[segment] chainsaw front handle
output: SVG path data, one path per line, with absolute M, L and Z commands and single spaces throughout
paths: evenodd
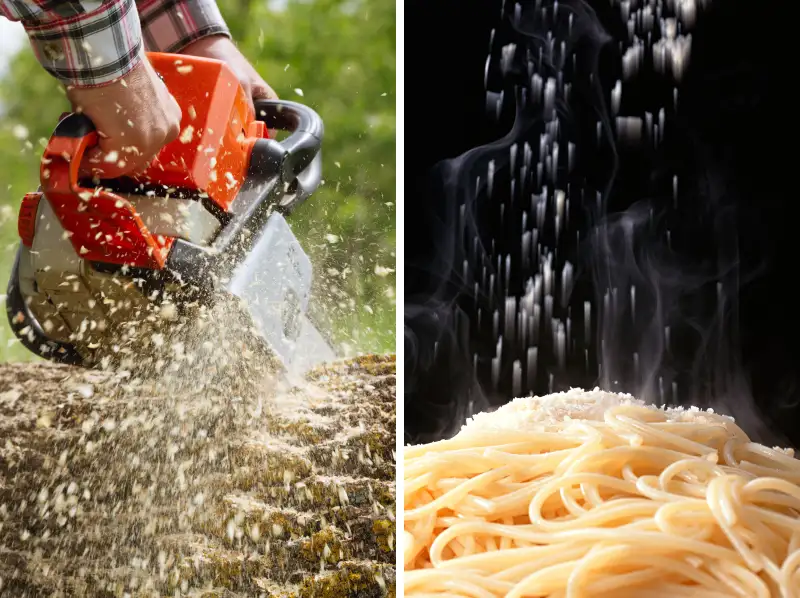
M 315 111 L 305 105 L 285 100 L 257 100 L 254 102 L 256 118 L 263 121 L 269 129 L 290 132 L 289 136 L 279 143 L 285 152 L 281 167 L 281 174 L 284 184 L 288 185 L 286 193 L 280 204 L 281 210 L 286 213 L 291 211 L 311 195 L 321 183 L 322 170 L 321 146 L 324 134 L 323 121 Z

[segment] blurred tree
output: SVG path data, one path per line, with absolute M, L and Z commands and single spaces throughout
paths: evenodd
M 336 340 L 349 352 L 395 351 L 395 4 L 393 0 L 220 0 L 220 7 L 242 51 L 282 98 L 303 102 L 318 111 L 325 123 L 324 183 L 315 195 L 292 216 L 292 226 L 316 267 L 314 312 L 331 326 Z M 4 285 L 17 244 L 16 215 L 22 194 L 37 187 L 40 152 L 59 115 L 68 108 L 62 89 L 41 68 L 26 47 L 13 58 L 7 73 L 0 81 L 0 108 L 4 116 L 0 131 L 0 278 Z M 0 332 L 0 359 L 29 359 L 26 352 L 13 344 L 3 316 Z

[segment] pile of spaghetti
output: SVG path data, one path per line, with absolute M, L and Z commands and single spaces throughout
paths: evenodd
M 518 399 L 496 411 L 475 416 L 453 439 L 404 449 L 405 532 L 403 536 L 405 596 L 617 598 L 800 598 L 800 463 L 790 450 L 774 449 L 752 442 L 732 419 L 709 411 L 658 408 L 624 395 L 594 391 L 573 390 L 540 398 Z

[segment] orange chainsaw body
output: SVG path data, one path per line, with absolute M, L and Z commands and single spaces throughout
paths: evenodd
M 184 196 L 206 199 L 223 212 L 228 212 L 244 181 L 255 140 L 268 137 L 265 123 L 256 119 L 253 109 L 233 72 L 223 62 L 182 55 L 149 53 L 147 57 L 183 110 L 180 137 L 164 147 L 145 172 L 128 182 L 166 196 Z M 26 195 L 21 206 L 18 228 L 22 242 L 30 248 L 36 231 L 35 215 L 39 201 L 46 196 L 79 256 L 89 261 L 139 268 L 162 269 L 175 239 L 151 234 L 130 202 L 106 188 L 84 183 L 79 176 L 81 160 L 86 150 L 98 142 L 97 131 L 88 131 L 82 136 L 52 136 L 45 150 L 40 167 L 41 191 Z

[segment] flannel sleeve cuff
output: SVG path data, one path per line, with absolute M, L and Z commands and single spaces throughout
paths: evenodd
M 223 35 L 230 38 L 230 32 L 218 7 L 215 0 L 139 0 L 138 7 L 146 50 L 151 51 L 173 53 L 178 53 L 192 42 L 211 35 Z
M 50 3 L 54 7 L 50 10 L 41 9 L 45 2 L 39 3 L 39 10 L 30 11 L 31 4 L 26 3 L 27 13 L 19 15 L 37 59 L 48 72 L 67 86 L 88 87 L 104 85 L 119 79 L 135 68 L 143 59 L 143 43 L 140 21 L 136 8 L 135 0 L 105 0 L 101 2 Z

